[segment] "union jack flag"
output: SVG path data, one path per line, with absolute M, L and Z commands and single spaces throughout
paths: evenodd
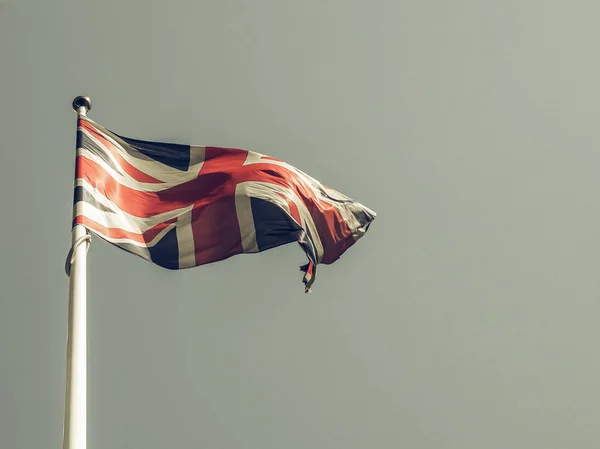
M 300 269 L 305 272 L 303 280 L 307 293 L 315 279 L 317 263 L 331 264 L 362 236 L 376 216 L 374 212 L 337 191 L 327 187 L 285 162 L 255 152 L 232 148 L 195 146 L 144 141 L 122 137 L 95 123 L 87 117 L 80 116 L 78 124 L 73 226 L 79 223 L 106 241 L 167 269 L 182 269 L 218 261 L 240 253 L 254 253 L 297 241 L 308 257 L 308 263 Z

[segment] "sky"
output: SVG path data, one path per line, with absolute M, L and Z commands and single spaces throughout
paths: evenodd
M 299 267 L 306 259 L 296 244 L 179 272 L 166 271 L 94 238 L 88 256 L 88 448 L 357 449 L 474 449 L 595 447 L 600 444 L 597 342 L 600 338 L 598 229 L 600 68 L 596 55 L 600 29 L 600 3 L 589 0 L 457 0 L 452 2 L 412 0 L 266 0 L 78 1 L 4 0 L 0 5 L 0 445 L 5 449 L 61 448 L 65 381 L 68 285 L 63 266 L 70 242 L 76 122 L 71 102 L 76 95 L 92 96 L 91 119 L 125 136 L 139 139 L 246 148 L 282 159 L 379 213 L 369 232 L 334 265 L 321 267 L 312 295 L 304 295 Z

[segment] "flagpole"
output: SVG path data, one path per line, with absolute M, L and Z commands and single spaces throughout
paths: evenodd
M 67 262 L 67 271 L 70 276 L 69 291 L 69 304 L 67 354 L 66 387 L 63 435 L 63 449 L 86 449 L 86 425 L 87 405 L 86 401 L 87 387 L 86 382 L 87 370 L 86 293 L 86 263 L 87 247 L 89 243 L 89 235 L 86 229 L 81 225 L 77 225 L 72 228 L 72 245 Z M 74 98 L 73 107 L 79 117 L 86 116 L 91 107 L 91 100 L 87 97 L 81 97 Z

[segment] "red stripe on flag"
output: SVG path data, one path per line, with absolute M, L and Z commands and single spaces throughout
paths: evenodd
M 217 175 L 225 176 L 218 188 L 218 194 L 208 201 L 197 202 L 192 212 L 192 226 L 195 245 L 196 264 L 200 265 L 232 256 L 243 252 L 243 248 L 235 205 L 235 194 L 236 182 L 232 182 L 233 173 L 241 168 L 247 156 L 247 151 L 243 150 L 213 147 L 205 147 L 205 161 L 199 173 L 200 179 Z
M 120 153 L 109 140 L 107 140 L 103 133 L 97 129 L 90 123 L 85 120 L 81 119 L 79 121 L 79 126 L 80 126 L 91 134 L 98 140 L 99 140 L 103 147 L 115 157 L 120 168 L 138 182 L 151 183 L 162 183 L 163 181 L 157 179 L 139 170 L 124 159 Z
M 218 184 L 218 179 L 208 176 L 203 179 L 197 179 L 157 192 L 151 192 L 133 189 L 123 185 L 113 179 L 108 172 L 95 162 L 80 155 L 77 159 L 77 177 L 85 180 L 119 208 L 130 215 L 142 218 L 148 218 L 158 214 L 182 208 L 198 202 L 205 202 L 210 200 L 211 196 L 218 196 L 218 192 L 214 192 Z
M 176 218 L 160 223 L 141 234 L 127 231 L 120 228 L 108 228 L 84 216 L 80 215 L 74 218 L 74 224 L 81 224 L 103 236 L 113 239 L 128 239 L 139 243 L 146 244 L 152 242 L 156 236 L 168 226 L 176 222 Z
M 295 220 L 298 225 L 302 226 L 302 221 L 300 213 L 298 208 L 294 201 L 293 201 L 283 194 L 279 193 L 278 194 L 287 204 L 289 208 L 290 214 L 294 220 Z

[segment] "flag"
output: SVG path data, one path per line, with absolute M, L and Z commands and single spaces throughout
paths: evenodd
M 335 190 L 325 186 L 296 168 L 278 159 L 242 149 L 153 142 L 121 137 L 83 116 L 79 117 L 78 124 L 73 226 L 79 223 L 106 241 L 167 269 L 182 269 L 219 261 L 240 253 L 255 253 L 292 242 L 298 242 L 308 258 L 308 263 L 300 268 L 304 273 L 303 280 L 307 293 L 315 279 L 317 263 L 332 264 L 364 234 L 377 214 Z

